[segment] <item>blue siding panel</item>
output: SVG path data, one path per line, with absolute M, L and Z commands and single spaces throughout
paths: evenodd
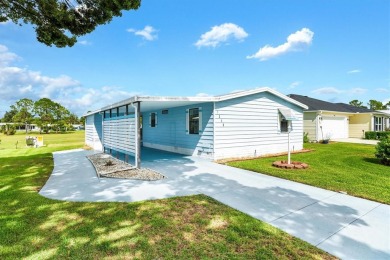
M 175 149 L 179 152 L 185 150 L 194 155 L 199 155 L 212 156 L 213 146 L 213 103 L 204 103 L 195 105 L 178 107 L 168 109 L 168 114 L 162 114 L 161 110 L 151 111 L 142 113 L 143 121 L 142 131 L 143 133 L 143 144 L 149 144 L 158 145 L 162 147 L 169 147 Z M 186 133 L 186 110 L 192 108 L 198 108 L 196 107 L 202 108 L 202 130 L 199 135 L 197 134 L 190 134 Z M 157 123 L 155 127 L 150 127 L 149 118 L 151 112 L 157 113 Z

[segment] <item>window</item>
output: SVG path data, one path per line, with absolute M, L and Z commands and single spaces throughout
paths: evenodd
M 152 127 L 156 127 L 157 123 L 157 114 L 153 112 L 154 113 L 150 113 L 150 126 Z
M 291 109 L 283 108 L 279 108 L 278 111 L 279 111 L 278 116 L 278 131 L 280 131 L 282 133 L 287 133 L 292 131 L 292 121 L 294 120 L 298 120 L 295 114 Z
M 374 117 L 374 131 L 383 131 L 383 117 Z
M 189 134 L 199 134 L 199 108 L 191 108 L 193 109 L 189 109 Z
M 121 106 L 123 107 L 119 107 L 118 111 L 118 113 L 119 111 L 118 116 L 122 116 L 126 115 L 126 106 Z
M 116 117 L 117 117 L 117 115 L 118 109 L 116 108 L 114 108 L 110 110 L 111 112 L 110 116 L 111 118 Z
M 284 133 L 288 132 L 288 121 L 283 118 L 281 118 L 280 123 L 280 132 Z

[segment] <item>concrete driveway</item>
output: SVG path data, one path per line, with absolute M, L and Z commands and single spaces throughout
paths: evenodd
M 341 142 L 348 143 L 356 143 L 361 144 L 376 145 L 380 141 L 376 140 L 371 140 L 356 138 L 342 138 L 338 139 L 332 139 L 331 141 Z
M 279 228 L 316 246 L 336 256 L 346 259 L 390 259 L 390 206 L 383 204 L 278 178 L 217 164 L 205 159 L 163 152 L 151 149 L 143 149 L 142 159 L 143 167 L 151 168 L 165 175 L 166 179 L 155 181 L 144 181 L 117 179 L 97 178 L 94 168 L 85 156 L 94 152 L 92 151 L 76 150 L 54 153 L 54 171 L 40 192 L 41 195 L 53 199 L 72 201 L 119 201 L 131 202 L 144 200 L 168 198 L 175 196 L 193 195 L 203 193 L 223 203 Z

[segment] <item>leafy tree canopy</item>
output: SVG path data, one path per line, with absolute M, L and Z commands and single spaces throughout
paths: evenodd
M 34 102 L 29 99 L 25 98 L 18 101 L 13 105 L 11 107 L 11 111 L 16 111 L 15 115 L 13 117 L 13 122 L 20 123 L 25 123 L 26 127 L 26 134 L 27 132 L 27 126 L 33 119 L 33 112 Z
M 84 35 L 93 31 L 99 25 L 109 23 L 113 17 L 121 16 L 123 10 L 138 9 L 142 0 L 0 0 L 0 22 L 11 21 L 17 24 L 28 23 L 33 24 L 36 31 L 38 41 L 50 46 L 54 45 L 60 47 L 73 46 L 77 41 L 77 37 Z
M 366 108 L 366 106 L 363 106 L 363 102 L 362 102 L 358 100 L 353 100 L 348 103 L 351 105 L 357 107 L 361 107 Z
M 14 116 L 17 112 L 18 111 L 14 110 L 11 109 L 10 111 L 6 111 L 4 115 L 2 120 L 0 121 L 3 122 L 9 123 L 13 122 L 13 118 Z
M 375 100 L 369 100 L 368 105 L 370 109 L 375 110 L 383 110 L 387 109 L 387 106 L 390 105 L 389 103 L 385 104 L 382 103 L 382 102 Z

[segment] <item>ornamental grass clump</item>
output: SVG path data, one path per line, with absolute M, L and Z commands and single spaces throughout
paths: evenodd
M 387 137 L 382 137 L 376 146 L 376 151 L 375 156 L 381 160 L 381 164 L 382 163 L 385 165 L 390 166 L 390 136 L 385 136 Z

